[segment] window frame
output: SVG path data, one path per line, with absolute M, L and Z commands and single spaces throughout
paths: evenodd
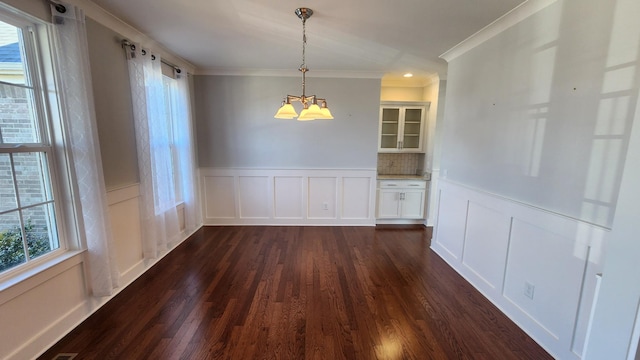
M 82 249 L 77 230 L 77 202 L 72 181 L 72 164 L 66 145 L 66 137 L 60 110 L 58 67 L 54 55 L 55 37 L 51 25 L 35 17 L 0 4 L 0 20 L 21 30 L 20 41 L 22 45 L 25 67 L 25 86 L 19 86 L 32 89 L 34 102 L 32 112 L 40 143 L 0 144 L 0 153 L 24 153 L 29 152 L 43 154 L 46 160 L 46 172 L 43 176 L 45 181 L 48 177 L 51 200 L 44 201 L 52 204 L 53 214 L 50 214 L 55 230 L 49 229 L 49 233 L 56 233 L 58 248 L 52 250 L 35 258 L 31 258 L 25 253 L 26 261 L 0 272 L 0 290 L 26 274 L 32 274 L 35 270 L 47 268 L 67 259 L 70 255 L 69 251 Z M 18 202 L 16 211 L 36 206 L 31 204 L 22 208 Z M 21 219 L 22 234 L 24 235 L 24 226 L 26 222 Z M 23 236 L 23 245 L 26 251 L 26 240 Z M 13 86 L 17 84 L 1 82 Z M 14 173 L 14 188 L 16 188 Z

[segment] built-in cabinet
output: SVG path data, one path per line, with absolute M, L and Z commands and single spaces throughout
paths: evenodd
M 380 110 L 379 141 L 378 152 L 424 152 L 424 130 L 426 114 L 426 106 L 422 103 L 382 103 Z
M 424 218 L 424 214 L 426 191 L 426 181 L 422 180 L 379 180 L 377 191 L 377 219 L 420 219 Z

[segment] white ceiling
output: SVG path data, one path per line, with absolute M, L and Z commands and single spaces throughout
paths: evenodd
M 375 77 L 385 75 L 388 79 L 410 71 L 419 76 L 446 75 L 446 63 L 438 56 L 522 3 L 524 0 L 324 0 L 279 0 L 275 1 L 239 0 L 93 0 L 98 5 L 145 33 L 197 67 L 199 73 L 261 73 L 290 71 L 296 73 L 301 62 L 302 34 L 302 21 L 293 13 L 297 7 L 309 7 L 315 12 L 307 22 L 307 66 L 311 69 L 309 76 L 325 74 L 342 74 L 346 76 Z

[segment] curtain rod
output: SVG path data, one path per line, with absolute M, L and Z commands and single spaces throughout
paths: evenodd
M 180 74 L 182 71 L 180 67 L 169 62 L 161 58 L 161 62 L 168 66 L 172 67 L 176 72 L 178 74 Z
M 165 60 L 161 58 L 161 62 L 168 66 L 172 67 L 176 72 L 179 75 L 182 71 L 180 67 Z M 136 50 L 136 46 L 127 39 L 121 39 L 121 44 L 123 48 L 128 47 L 129 47 L 133 50 Z M 145 56 L 146 52 L 143 48 L 142 50 L 143 56 L 144 54 Z M 152 55 L 152 59 L 155 60 L 155 55 Z

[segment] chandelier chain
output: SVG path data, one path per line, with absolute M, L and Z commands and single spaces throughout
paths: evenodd
M 305 68 L 306 70 L 306 41 L 307 43 L 306 34 L 306 19 L 304 16 L 302 20 L 303 28 L 303 37 L 302 56 L 302 63 L 301 68 Z

